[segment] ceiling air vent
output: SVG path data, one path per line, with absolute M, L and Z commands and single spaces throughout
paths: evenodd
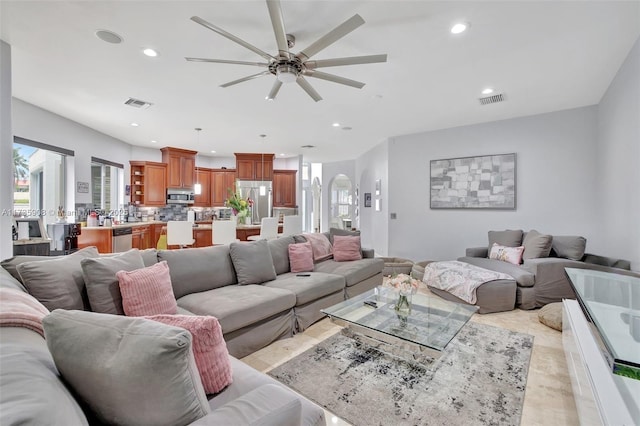
M 315 148 L 315 146 L 313 145 L 304 145 L 300 147 L 302 148 L 309 149 L 311 148 Z
M 133 98 L 129 98 L 126 102 L 125 100 L 125 105 L 128 105 L 137 108 L 145 109 L 149 108 L 152 104 L 138 99 Z
M 496 94 L 490 96 L 479 98 L 479 101 L 481 105 L 486 105 L 495 103 L 502 102 L 505 100 L 504 94 Z

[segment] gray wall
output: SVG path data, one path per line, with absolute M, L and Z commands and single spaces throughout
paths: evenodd
M 12 97 L 11 78 L 11 46 L 0 40 L 0 171 L 0 209 L 4 212 L 0 216 L 0 259 L 10 258 L 13 254 L 12 231 L 12 214 L 5 214 L 13 210 L 13 151 L 12 116 L 11 101 Z
M 361 240 L 363 247 L 374 248 L 376 255 L 385 256 L 389 255 L 389 205 L 393 205 L 390 200 L 389 171 L 389 165 L 388 161 L 392 144 L 387 140 L 358 158 L 355 168 L 357 178 L 356 182 L 359 183 L 360 193 L 359 207 L 360 215 L 359 227 L 362 231 Z M 372 197 L 371 207 L 364 208 L 364 193 L 371 193 Z M 377 179 L 381 179 L 381 196 L 375 197 L 375 183 Z M 375 198 L 381 199 L 381 211 L 375 211 Z M 390 252 L 394 255 L 397 253 Z
M 605 254 L 631 260 L 633 270 L 640 270 L 640 82 L 640 39 L 635 44 L 598 106 L 598 147 L 597 152 L 598 164 L 599 216 L 599 229 L 606 236 L 601 249 Z

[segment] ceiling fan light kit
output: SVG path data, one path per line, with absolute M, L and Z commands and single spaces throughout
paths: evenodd
M 281 4 L 279 0 L 266 0 L 268 10 L 277 44 L 278 54 L 273 56 L 243 40 L 197 16 L 193 16 L 191 20 L 248 49 L 262 57 L 269 62 L 254 62 L 186 57 L 186 61 L 234 64 L 263 67 L 267 70 L 220 85 L 224 88 L 267 75 L 273 75 L 277 79 L 265 99 L 274 100 L 283 83 L 291 83 L 295 82 L 316 102 L 323 99 L 304 77 L 310 77 L 358 88 L 364 87 L 364 83 L 323 72 L 316 71 L 317 68 L 386 62 L 387 58 L 386 54 L 309 61 L 311 57 L 323 50 L 365 23 L 364 19 L 360 15 L 356 14 L 317 40 L 309 46 L 296 54 L 292 54 L 289 50 L 295 46 L 295 36 L 286 33 L 283 20 Z

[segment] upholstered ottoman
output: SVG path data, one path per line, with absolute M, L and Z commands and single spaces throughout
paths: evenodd
M 411 269 L 410 275 L 415 279 L 422 281 L 424 274 L 425 266 L 430 263 L 434 261 L 431 260 L 427 260 L 423 261 L 414 263 Z
M 396 274 L 410 274 L 414 262 L 408 259 L 399 258 L 395 257 L 381 257 L 384 261 L 384 267 L 382 273 L 383 276 L 388 276 Z
M 483 314 L 515 310 L 516 294 L 516 281 L 512 279 L 509 280 L 497 280 L 488 282 L 481 285 L 476 289 L 476 301 L 475 305 L 479 307 L 478 313 Z M 428 287 L 431 292 L 447 300 L 464 304 L 468 303 L 446 291 L 438 289 L 432 287 Z

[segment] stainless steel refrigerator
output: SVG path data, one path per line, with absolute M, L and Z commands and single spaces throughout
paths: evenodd
M 242 198 L 251 198 L 254 202 L 252 210 L 252 224 L 260 224 L 263 217 L 272 217 L 272 181 L 247 181 L 237 180 L 237 190 Z

